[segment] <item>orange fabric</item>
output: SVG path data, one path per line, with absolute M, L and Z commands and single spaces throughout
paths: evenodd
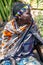
M 4 43 L 2 43 L 1 45 L 3 48 L 4 44 Z
M 20 30 L 25 31 L 27 26 L 23 27 L 20 27 Z
M 14 20 L 12 23 L 12 26 L 14 26 Z
M 3 31 L 4 36 L 12 36 L 12 33 L 6 30 L 7 31 Z
M 15 19 L 12 19 L 11 22 L 12 26 L 16 27 L 15 26 Z
M 9 48 L 7 45 L 6 48 Z

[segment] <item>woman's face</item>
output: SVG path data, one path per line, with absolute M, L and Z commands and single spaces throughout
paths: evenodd
M 18 16 L 18 22 L 17 20 L 18 25 L 30 24 L 31 20 L 31 15 L 29 11 L 27 9 L 26 12 L 25 11 L 22 15 Z

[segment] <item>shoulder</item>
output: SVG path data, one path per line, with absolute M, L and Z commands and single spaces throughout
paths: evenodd
M 14 27 L 15 19 L 10 20 L 12 21 L 7 22 L 4 28 L 5 29 L 7 29 L 11 27 L 11 29 L 13 25 Z

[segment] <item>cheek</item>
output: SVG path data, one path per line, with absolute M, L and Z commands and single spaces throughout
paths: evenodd
M 25 13 L 21 16 L 26 17 L 30 16 L 29 15 Z
M 29 14 L 25 14 L 22 16 L 26 19 L 31 19 L 31 16 Z

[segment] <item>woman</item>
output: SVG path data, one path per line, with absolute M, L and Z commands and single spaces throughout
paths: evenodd
M 12 42 L 12 39 L 14 43 L 16 43 L 19 39 L 20 41 L 23 35 L 26 31 L 29 26 L 30 28 L 30 26 L 32 22 L 32 16 L 31 15 L 29 6 L 27 6 L 23 8 L 16 14 L 16 17 L 5 25 L 2 37 L 3 41 L 2 39 L 2 48 L 5 49 L 3 48 L 7 49 L 6 48 L 8 49 L 6 50 L 7 52 L 5 52 L 3 53 L 5 54 L 9 51 L 8 50 L 12 48 L 12 47 L 16 45 L 14 44 L 9 48 L 10 47 L 8 47 Z M 19 46 L 18 49 L 15 55 L 14 54 L 15 51 L 14 50 L 10 51 L 12 53 L 8 54 L 12 56 L 13 54 L 14 56 L 12 59 L 11 57 L 12 65 L 17 65 L 15 64 L 20 65 L 41 65 L 36 59 L 36 57 L 35 59 L 32 53 L 31 53 L 33 48 L 33 44 L 35 40 L 32 35 L 31 33 L 28 33 L 25 39 L 26 41 L 26 38 L 30 37 L 28 41 L 27 42 L 22 44 L 21 48 L 19 50 Z M 37 29 L 37 28 L 34 23 L 33 21 L 32 27 L 34 28 L 34 26 L 36 31 Z M 14 41 L 13 39 L 14 37 Z M 7 44 L 8 46 L 6 46 Z M 18 43 L 19 43 L 19 42 L 18 41 Z M 16 57 L 16 58 L 15 59 L 15 57 Z M 3 63 L 3 65 L 4 65 L 4 64 Z

